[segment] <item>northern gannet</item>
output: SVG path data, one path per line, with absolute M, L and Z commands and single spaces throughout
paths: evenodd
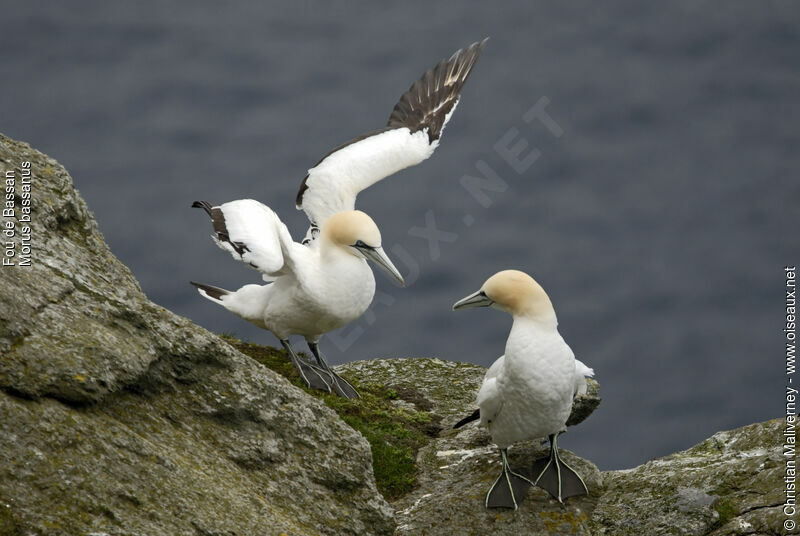
M 293 241 L 286 227 L 270 208 L 255 200 L 244 199 L 213 206 L 205 201 L 195 201 L 192 206 L 204 209 L 211 218 L 214 230 L 212 238 L 219 247 L 262 273 L 267 285 L 248 284 L 234 292 L 191 281 L 202 296 L 220 305 L 240 317 L 276 335 L 288 353 L 293 364 L 307 385 L 349 398 L 359 397 L 357 391 L 327 365 L 318 348 L 318 342 L 323 334 L 345 325 L 360 317 L 371 303 L 375 292 L 375 279 L 366 259 L 372 261 L 390 274 L 402 285 L 404 279 L 382 249 L 379 229 L 368 215 L 360 211 L 346 211 L 335 214 L 323 224 L 317 246 L 310 248 Z M 304 336 L 317 363 L 300 358 L 289 344 L 289 336 L 293 334 Z
M 593 376 L 593 371 L 575 358 L 573 352 L 558 332 L 556 315 L 549 297 L 541 286 L 527 274 L 512 269 L 497 273 L 488 279 L 479 290 L 454 304 L 453 310 L 475 307 L 492 307 L 512 314 L 513 324 L 506 345 L 505 354 L 495 361 L 487 372 L 477 397 L 478 412 L 458 423 L 456 428 L 479 416 L 482 425 L 488 428 L 494 442 L 500 448 L 503 470 L 486 495 L 485 504 L 487 508 L 516 508 L 531 485 L 538 485 L 560 501 L 569 497 L 588 493 L 585 483 L 577 473 L 559 458 L 556 436 L 563 431 L 571 411 L 574 396 L 586 392 L 585 376 Z M 545 436 L 550 439 L 550 456 L 534 462 L 531 479 L 510 469 L 506 451 L 513 443 Z
M 443 60 L 430 69 L 401 96 L 384 127 L 353 139 L 329 152 L 306 175 L 296 196 L 296 208 L 305 212 L 311 224 L 303 243 L 312 242 L 325 220 L 338 212 L 354 209 L 357 195 L 363 190 L 384 178 L 406 168 L 420 163 L 431 156 L 437 147 L 444 128 L 459 102 L 460 93 L 488 38 L 455 52 L 448 60 Z

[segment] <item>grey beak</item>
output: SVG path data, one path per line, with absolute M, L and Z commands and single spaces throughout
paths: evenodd
M 483 290 L 480 290 L 460 300 L 453 305 L 453 310 L 480 307 L 486 307 L 491 306 L 494 302 L 490 299 L 488 297 Z
M 406 286 L 403 278 L 397 269 L 385 253 L 382 247 L 373 248 L 366 246 L 355 246 L 364 256 L 364 257 L 373 262 L 393 277 L 402 286 Z

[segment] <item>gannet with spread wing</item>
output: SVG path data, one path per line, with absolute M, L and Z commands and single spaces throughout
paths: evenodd
M 219 247 L 262 273 L 267 285 L 248 284 L 234 292 L 192 281 L 201 295 L 251 323 L 270 331 L 278 337 L 306 385 L 350 398 L 358 397 L 357 391 L 327 365 L 318 348 L 318 342 L 323 334 L 348 324 L 362 315 L 373 300 L 375 289 L 374 276 L 366 261 L 370 260 L 403 284 L 402 276 L 383 251 L 380 232 L 372 219 L 361 211 L 338 212 L 323 224 L 317 247 L 310 248 L 293 241 L 286 227 L 271 209 L 257 201 L 247 199 L 234 201 L 217 206 L 201 201 L 195 202 L 193 206 L 203 208 L 211 218 L 215 234 L 211 236 Z M 303 335 L 317 362 L 311 363 L 296 354 L 289 342 L 289 335 Z
M 305 212 L 311 223 L 305 243 L 312 241 L 327 218 L 341 211 L 354 209 L 357 196 L 361 191 L 386 177 L 406 168 L 420 163 L 430 157 L 437 148 L 444 129 L 459 102 L 461 90 L 479 57 L 487 38 L 455 53 L 424 73 L 400 98 L 393 110 L 385 127 L 362 135 L 332 150 L 310 169 L 302 183 L 296 198 L 296 208 Z

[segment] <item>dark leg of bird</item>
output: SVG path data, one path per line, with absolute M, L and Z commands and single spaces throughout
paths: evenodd
M 508 463 L 507 454 L 507 448 L 500 449 L 502 460 L 502 471 L 486 495 L 485 504 L 486 508 L 510 508 L 517 509 L 530 487 L 533 486 L 533 482 L 524 476 L 511 470 Z
M 360 396 L 356 389 L 345 379 L 332 370 L 324 359 L 319 351 L 318 344 L 314 342 L 307 341 L 308 346 L 317 361 L 318 365 L 330 374 L 333 380 L 332 383 L 332 388 L 334 392 L 343 397 L 351 399 L 356 398 L 360 398 Z
M 535 484 L 545 490 L 560 502 L 569 497 L 588 494 L 588 489 L 579 474 L 565 463 L 558 454 L 557 441 L 558 434 L 551 434 L 549 438 L 550 442 L 550 456 L 533 462 L 532 475 L 536 478 Z
M 327 371 L 299 357 L 290 345 L 288 340 L 281 340 L 281 343 L 288 354 L 292 364 L 298 372 L 304 383 L 309 387 L 325 391 L 331 393 L 332 389 L 333 380 Z

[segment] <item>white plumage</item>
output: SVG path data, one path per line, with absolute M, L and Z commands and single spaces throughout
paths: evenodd
M 344 396 L 358 396 L 354 388 L 330 369 L 318 351 L 317 342 L 324 333 L 348 324 L 363 314 L 373 299 L 375 288 L 374 275 L 364 259 L 370 259 L 402 283 L 402 277 L 382 250 L 380 234 L 372 219 L 353 208 L 358 193 L 387 176 L 429 158 L 438 145 L 441 134 L 458 103 L 461 89 L 485 45 L 485 39 L 440 62 L 428 71 L 403 94 L 393 109 L 385 128 L 363 135 L 333 150 L 309 170 L 296 197 L 296 207 L 305 211 L 312 224 L 302 245 L 294 242 L 285 226 L 270 208 L 254 200 L 239 200 L 212 207 L 209 203 L 197 201 L 193 206 L 204 208 L 211 218 L 215 232 L 212 237 L 218 246 L 261 272 L 268 285 L 247 285 L 234 292 L 198 283 L 193 283 L 204 297 L 278 336 L 307 385 L 337 392 Z M 293 334 L 304 335 L 318 365 L 299 359 L 287 339 Z M 314 240 L 313 247 L 303 247 Z
M 580 384 L 586 385 L 583 375 L 578 375 L 573 353 L 555 329 L 524 318 L 515 318 L 506 346 L 506 355 L 497 360 L 495 371 L 489 370 L 477 397 L 482 424 L 488 428 L 495 443 L 502 449 L 520 441 L 547 436 L 563 429 L 572 407 L 572 401 Z
M 272 281 L 278 276 L 295 272 L 295 276 L 302 273 L 302 265 L 309 265 L 309 252 L 299 244 L 295 243 L 285 225 L 269 207 L 251 198 L 224 203 L 217 208 L 224 217 L 224 223 L 229 240 L 221 239 L 216 235 L 211 235 L 214 242 L 222 249 L 229 252 L 237 260 L 243 261 L 260 271 L 266 281 Z M 293 271 L 292 266 L 301 268 Z M 238 242 L 246 247 L 236 246 Z
M 492 428 L 498 432 L 497 438 L 492 437 L 498 446 L 509 446 L 513 443 L 534 437 L 545 437 L 548 432 L 537 435 L 535 431 L 527 432 L 524 423 L 513 426 L 504 426 L 502 420 L 498 425 L 497 418 L 498 408 L 503 407 L 503 400 L 504 384 L 508 383 L 508 376 L 514 371 L 505 369 L 505 354 L 492 364 L 485 375 L 475 403 L 480 407 L 481 424 L 489 429 L 489 420 L 495 421 Z M 585 395 L 588 387 L 586 378 L 594 376 L 594 371 L 576 358 L 573 377 L 573 397 Z M 503 377 L 498 389 L 497 378 L 501 373 Z M 506 415 L 503 417 L 511 420 L 510 416 Z M 516 436 L 529 436 L 518 438 Z M 537 426 L 533 430 L 539 427 L 537 422 Z
M 426 130 L 421 130 L 411 133 L 407 127 L 383 131 L 348 145 L 332 153 L 308 171 L 308 176 L 305 182 L 308 188 L 303 197 L 301 209 L 305 211 L 311 221 L 319 225 L 335 213 L 345 210 L 353 210 L 358 193 L 382 179 L 403 169 L 419 163 L 431 156 L 438 145 L 438 139 L 430 144 Z
M 354 209 L 357 196 L 360 192 L 386 177 L 406 168 L 420 163 L 430 157 L 438 146 L 443 131 L 459 102 L 461 90 L 486 43 L 485 39 L 457 52 L 447 60 L 443 60 L 429 70 L 402 95 L 393 110 L 385 127 L 358 137 L 334 149 L 311 168 L 302 183 L 296 199 L 296 207 L 306 213 L 312 225 L 304 242 L 314 239 L 314 230 L 324 223 L 326 219 L 339 212 Z
M 528 275 L 518 271 L 508 270 L 496 274 L 487 280 L 480 290 L 456 303 L 454 309 L 483 306 L 498 308 L 512 315 L 513 323 L 505 348 L 505 354 L 496 360 L 486 373 L 477 397 L 481 424 L 486 427 L 503 454 L 504 471 L 487 496 L 487 506 L 517 507 L 518 495 L 524 492 L 526 482 L 531 483 L 527 478 L 512 471 L 507 467 L 505 450 L 516 442 L 550 436 L 553 450 L 549 462 L 556 468 L 557 480 L 541 485 L 559 499 L 585 492 L 585 486 L 578 475 L 567 493 L 562 492 L 562 479 L 568 478 L 567 470 L 572 471 L 558 457 L 555 437 L 565 429 L 575 396 L 586 392 L 585 376 L 593 376 L 593 370 L 574 358 L 573 352 L 558 332 L 556 316 L 549 298 L 541 286 Z M 543 465 L 535 476 L 537 484 L 547 473 L 549 465 Z M 583 488 L 577 490 L 577 481 Z
M 387 271 L 402 284 L 402 277 L 382 250 L 380 232 L 372 219 L 361 211 L 341 212 L 328 219 L 323 227 L 317 248 L 309 248 L 293 241 L 285 226 L 270 208 L 254 200 L 238 200 L 214 207 L 204 202 L 196 202 L 194 206 L 204 208 L 211 218 L 216 233 L 211 237 L 219 247 L 261 272 L 265 280 L 272 283 L 264 285 L 246 285 L 234 292 L 194 282 L 201 295 L 240 317 L 274 333 L 290 353 L 294 364 L 308 385 L 322 389 L 342 391 L 343 397 L 356 392 L 331 370 L 318 352 L 317 343 L 323 334 L 352 322 L 364 313 L 373 299 L 375 288 L 374 276 L 365 259 L 371 260 Z M 288 342 L 289 335 L 302 335 L 319 363 L 308 363 L 296 356 Z

